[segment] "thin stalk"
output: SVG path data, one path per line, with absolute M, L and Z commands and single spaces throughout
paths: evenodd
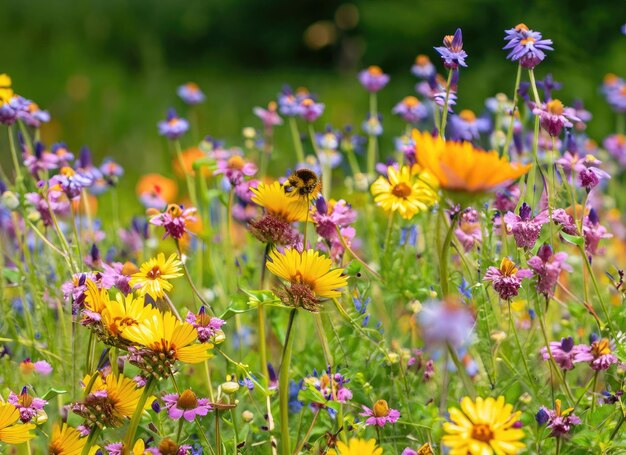
M 89 454 L 90 450 L 94 443 L 97 439 L 101 430 L 98 426 L 95 426 L 94 428 L 89 435 L 86 443 L 85 444 L 81 453 L 81 455 L 85 455 Z M 129 447 L 131 446 L 126 446 Z
M 449 292 L 448 279 L 448 260 L 450 247 L 456 219 L 456 215 L 452 217 L 441 251 L 439 269 L 440 267 L 440 283 L 443 297 L 447 296 Z M 445 210 L 440 206 L 440 219 L 445 227 L 446 223 L 445 219 Z
M 293 117 L 289 117 L 289 123 L 291 134 L 296 155 L 298 163 L 305 163 L 305 158 L 301 140 L 300 135 L 295 117 L 291 116 Z
M 387 252 L 390 245 L 391 238 L 392 234 L 394 221 L 395 219 L 395 212 L 391 211 L 389 215 L 388 220 L 385 238 L 384 247 L 384 251 Z
M 215 411 L 215 431 L 216 445 L 217 455 L 221 455 L 222 453 L 221 435 L 220 431 L 219 416 L 219 411 L 217 408 Z
M 298 455 L 306 443 L 316 422 L 319 415 L 320 409 L 318 408 L 315 413 L 312 421 L 301 443 L 299 443 L 296 449 L 293 453 L 293 455 Z
M 333 366 L 333 359 L 328 342 L 324 328 L 322 319 L 320 313 L 314 313 L 313 316 L 318 337 L 322 346 L 322 349 L 325 360 L 326 366 Z
M 179 321 L 183 321 L 179 313 L 174 304 L 168 296 L 164 292 L 163 297 L 166 302 L 167 303 L 170 310 L 176 317 Z
M 517 111 L 518 91 L 521 79 L 522 67 L 523 66 L 519 65 L 518 66 L 515 85 L 513 99 L 513 105 L 511 113 L 511 120 L 507 132 L 507 134 L 504 146 L 501 152 L 501 156 L 508 152 L 510 144 L 512 139 L 514 127 L 515 119 L 515 112 Z
M 258 313 L 257 316 L 257 324 L 258 340 L 260 363 L 260 371 L 263 378 L 264 384 L 267 388 L 269 380 L 267 355 L 266 334 L 266 317 L 264 304 L 260 303 L 257 308 Z M 261 266 L 260 289 L 265 289 L 266 267 L 266 261 L 271 249 L 271 244 L 267 243 L 265 246 Z
M 156 381 L 154 377 L 149 377 L 147 381 L 146 385 L 141 396 L 140 397 L 134 412 L 131 419 L 124 441 L 124 446 L 129 448 L 132 447 L 136 432 L 139 425 L 146 401 L 151 394 L 151 391 Z
M 283 455 L 291 453 L 289 430 L 289 371 L 291 359 L 293 343 L 293 338 L 291 335 L 293 324 L 297 311 L 294 307 L 290 312 L 283 350 L 279 376 L 279 390 L 280 406 L 281 428 L 281 446 Z
M 181 144 L 180 144 L 179 140 L 175 140 L 174 143 L 175 150 L 181 170 L 185 176 L 186 184 L 190 198 L 194 207 L 197 207 L 196 189 L 193 181 L 189 172 L 186 171 L 185 163 L 182 154 Z
M 451 89 L 451 81 L 453 73 L 453 69 L 450 69 L 448 75 L 446 86 L 446 91 L 443 108 L 442 109 L 442 116 L 439 131 L 439 137 L 443 139 L 445 138 L 445 130 L 448 111 L 449 97 Z
M 369 179 L 373 179 L 375 175 L 375 165 L 378 145 L 377 144 L 377 137 L 371 133 L 368 138 L 367 165 L 367 171 Z M 377 113 L 377 96 L 376 92 L 371 92 L 369 100 L 370 106 L 370 110 L 369 112 L 370 118 L 376 118 L 378 114 Z
M 347 243 L 341 233 L 339 226 L 336 226 L 337 233 L 341 243 L 344 249 L 358 262 L 375 278 L 380 281 L 382 281 L 382 277 L 374 270 L 362 259 L 355 253 Z

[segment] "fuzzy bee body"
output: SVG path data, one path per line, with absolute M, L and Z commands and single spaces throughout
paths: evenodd
M 287 181 L 284 186 L 285 192 L 303 198 L 314 199 L 320 193 L 322 184 L 316 173 L 308 169 L 299 169 L 289 176 Z

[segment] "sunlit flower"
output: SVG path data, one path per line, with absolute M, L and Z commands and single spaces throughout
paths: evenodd
M 464 397 L 461 401 L 461 409 L 449 407 L 450 421 L 443 424 L 445 434 L 442 439 L 442 443 L 451 449 L 449 455 L 506 455 L 519 453 L 526 446 L 521 440 L 524 436 L 523 430 L 515 427 L 522 412 L 512 412 L 513 406 L 505 403 L 505 398 L 501 396 L 496 399 L 490 397 L 485 399 L 478 397 L 474 402 L 468 397 Z
M 158 123 L 158 128 L 159 134 L 166 137 L 171 140 L 176 140 L 181 136 L 188 131 L 189 127 L 189 123 L 184 119 L 179 117 L 174 109 L 170 108 L 167 114 L 166 120 L 162 121 Z
M 499 295 L 502 300 L 507 300 L 518 295 L 522 279 L 532 277 L 532 272 L 528 269 L 517 269 L 516 265 L 509 259 L 505 257 L 498 268 L 493 266 L 489 267 L 484 277 L 484 281 L 491 281 L 494 289 Z
M 20 414 L 20 420 L 24 423 L 28 423 L 36 416 L 39 411 L 41 411 L 48 402 L 41 398 L 31 396 L 28 392 L 27 387 L 23 387 L 22 392 L 18 395 L 13 392 L 10 393 L 7 401 L 18 409 Z
M 599 246 L 600 240 L 613 237 L 613 236 L 605 227 L 600 224 L 600 220 L 597 211 L 592 208 L 587 216 L 584 217 L 583 222 L 583 234 L 585 241 L 585 249 L 588 254 L 595 255 L 602 251 Z
M 464 60 L 467 58 L 467 54 L 463 49 L 462 31 L 459 27 L 453 35 L 445 35 L 443 41 L 444 46 L 433 48 L 440 54 L 446 68 L 454 70 L 458 69 L 459 66 L 468 67 Z
M 378 400 L 373 405 L 372 409 L 369 408 L 363 405 L 362 408 L 364 412 L 359 414 L 360 416 L 369 417 L 365 420 L 366 425 L 373 425 L 383 427 L 388 423 L 393 424 L 400 418 L 400 412 L 397 410 L 389 408 L 388 404 L 386 400 Z
M 561 410 L 561 399 L 555 399 L 555 409 L 553 410 L 542 406 L 536 416 L 537 422 L 541 425 L 545 425 L 551 430 L 550 437 L 560 437 L 568 434 L 573 426 L 581 424 L 581 419 L 572 412 L 575 409 L 571 408 Z
M 528 69 L 532 69 L 545 59 L 545 50 L 553 51 L 552 44 L 552 40 L 542 38 L 542 34 L 529 29 L 525 24 L 521 23 L 515 27 L 505 31 L 505 40 L 508 42 L 503 49 L 507 50 L 511 50 L 507 56 L 507 58 L 513 61 L 519 61 L 521 66 Z
M 398 212 L 405 219 L 410 219 L 418 213 L 426 210 L 439 199 L 436 192 L 437 182 L 430 173 L 422 171 L 417 165 L 411 168 L 403 166 L 398 170 L 393 166 L 388 166 L 387 171 L 387 177 L 380 176 L 371 186 L 371 192 L 374 197 L 374 201 L 387 212 Z
M 561 101 L 557 99 L 553 99 L 539 106 L 534 107 L 533 114 L 540 116 L 540 123 L 543 129 L 544 129 L 553 137 L 559 136 L 564 127 L 570 128 L 574 127 L 572 122 L 580 122 L 581 120 L 575 115 L 575 111 L 571 108 L 565 107 Z
M 518 163 L 511 163 L 505 158 L 499 157 L 497 151 L 481 151 L 468 142 L 461 143 L 448 141 L 414 129 L 413 136 L 418 164 L 435 176 L 442 188 L 450 193 L 466 193 L 475 194 L 489 192 L 507 185 L 527 172 L 531 166 Z
M 185 320 L 196 329 L 198 334 L 198 340 L 203 343 L 211 340 L 226 322 L 218 317 L 212 317 L 206 313 L 205 307 L 201 306 L 198 315 L 189 311 Z
M 7 403 L 0 403 L 0 441 L 9 444 L 20 444 L 29 440 L 36 436 L 29 431 L 34 429 L 36 425 L 29 423 L 23 424 L 17 423 L 20 419 L 20 412 L 13 404 Z
M 560 275 L 563 270 L 571 272 L 573 270 L 566 261 L 568 256 L 566 252 L 560 252 L 555 254 L 550 245 L 545 243 L 537 250 L 537 255 L 527 260 L 528 267 L 533 270 L 537 278 L 537 291 L 548 296 L 552 296 L 557 282 Z
M 396 104 L 392 110 L 392 113 L 401 117 L 405 122 L 415 124 L 425 119 L 428 115 L 428 111 L 424 104 L 420 103 L 416 97 L 412 96 L 406 96 L 403 100 Z
M 194 421 L 197 416 L 206 416 L 208 412 L 212 409 L 208 398 L 202 398 L 198 399 L 194 392 L 190 389 L 187 389 L 180 394 L 168 394 L 163 397 L 170 418 L 174 420 L 178 420 L 182 417 L 186 420 L 190 422 Z
M 195 82 L 189 82 L 185 84 L 178 87 L 177 92 L 178 96 L 187 104 L 192 105 L 202 103 L 205 99 L 205 95 L 201 90 Z
M 417 77 L 423 79 L 427 79 L 436 74 L 436 69 L 434 65 L 430 60 L 428 56 L 423 54 L 419 54 L 416 58 L 414 63 L 411 69 L 411 73 Z
M 80 455 L 87 441 L 87 437 L 82 437 L 79 431 L 65 423 L 61 423 L 61 425 L 56 424 L 53 428 L 48 447 L 48 455 Z
M 247 161 L 238 153 L 233 153 L 223 159 L 217 159 L 217 168 L 214 172 L 214 175 L 223 174 L 228 180 L 232 186 L 234 186 L 242 182 L 246 176 L 250 177 L 255 175 L 257 171 L 257 167 L 254 163 Z
M 252 110 L 256 116 L 260 118 L 263 124 L 266 129 L 270 129 L 274 126 L 283 124 L 282 118 L 278 115 L 277 110 L 277 103 L 273 101 L 268 104 L 267 110 L 260 107 L 256 107 Z
M 543 225 L 549 222 L 548 214 L 545 211 L 540 213 L 536 216 L 532 218 L 532 210 L 530 206 L 524 202 L 519 210 L 519 216 L 510 211 L 504 215 L 504 221 L 507 234 L 513 234 L 517 247 L 522 248 L 532 248 L 538 239 Z
M 550 360 L 550 354 L 552 354 L 552 357 L 557 365 L 562 369 L 567 370 L 571 370 L 574 368 L 574 364 L 593 360 L 589 347 L 581 344 L 575 345 L 572 337 L 565 338 L 562 338 L 560 342 L 550 342 L 550 353 L 545 346 L 542 348 L 540 352 L 544 361 Z
M 192 207 L 188 208 L 185 208 L 181 205 L 173 204 L 169 204 L 167 208 L 164 212 L 153 215 L 150 219 L 151 224 L 164 227 L 165 233 L 163 237 L 164 239 L 170 236 L 174 239 L 179 240 L 188 232 L 187 227 L 188 223 L 193 223 L 196 219 L 195 215 L 198 209 Z
M 348 445 L 341 441 L 337 441 L 335 448 L 328 451 L 328 455 L 383 455 L 383 448 L 378 447 L 375 439 L 364 440 L 364 439 L 353 438 L 348 441 Z
M 144 352 L 138 352 L 135 359 L 131 354 L 131 359 L 145 368 L 150 365 L 149 371 L 168 373 L 164 368 L 170 368 L 174 361 L 178 360 L 184 363 L 199 363 L 210 357 L 207 351 L 213 346 L 206 343 L 196 345 L 197 331 L 190 323 L 180 321 L 170 312 L 165 313 L 155 312 L 150 317 L 138 325 L 129 327 L 123 331 L 122 336 L 133 343 L 145 348 Z
M 313 122 L 322 115 L 324 111 L 325 105 L 316 101 L 313 97 L 308 96 L 300 101 L 300 111 L 299 115 L 307 122 Z
M 342 275 L 344 269 L 337 269 L 331 270 L 332 261 L 313 250 L 307 250 L 302 253 L 292 248 L 288 248 L 282 254 L 275 250 L 270 253 L 267 267 L 270 272 L 289 283 L 289 286 L 285 285 L 277 292 L 285 304 L 315 312 L 319 310 L 320 299 L 337 297 L 341 295 L 340 289 L 347 286 L 347 278 Z
M 390 79 L 389 75 L 383 73 L 382 69 L 378 66 L 373 65 L 359 72 L 358 77 L 359 81 L 364 88 L 372 93 L 377 92 L 386 86 Z
M 477 117 L 473 111 L 466 109 L 460 111 L 458 115 L 454 115 L 450 117 L 450 123 L 451 137 L 456 140 L 472 141 L 480 138 L 480 134 L 489 131 L 491 127 L 491 122 L 488 118 L 482 117 Z
M 133 274 L 129 284 L 132 288 L 138 286 L 138 292 L 142 295 L 148 294 L 155 300 L 162 297 L 165 292 L 169 292 L 174 286 L 168 281 L 184 275 L 180 272 L 182 265 L 176 254 L 172 254 L 166 261 L 164 253 L 159 253 L 156 258 L 152 258 L 148 261 L 142 264 L 139 272 Z
M 593 358 L 590 362 L 591 368 L 596 371 L 608 369 L 612 364 L 618 363 L 618 359 L 612 352 L 611 344 L 607 338 L 603 338 L 593 342 L 591 345 L 590 352 Z

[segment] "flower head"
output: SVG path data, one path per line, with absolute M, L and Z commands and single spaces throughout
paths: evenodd
M 255 107 L 252 112 L 259 118 L 260 118 L 266 130 L 271 129 L 275 126 L 283 124 L 282 118 L 278 115 L 277 110 L 277 104 L 275 101 L 271 101 L 266 109 L 259 107 Z
M 570 272 L 573 270 L 566 261 L 568 256 L 565 252 L 554 253 L 550 245 L 545 243 L 537 250 L 537 255 L 527 260 L 528 267 L 533 270 L 537 278 L 537 291 L 547 296 L 552 296 L 558 279 L 563 269 Z
M 468 397 L 464 397 L 461 401 L 461 409 L 455 408 L 448 409 L 451 422 L 444 423 L 444 435 L 441 442 L 451 449 L 450 455 L 490 455 L 494 454 L 504 455 L 515 454 L 521 451 L 526 445 L 520 440 L 524 437 L 524 431 L 516 427 L 521 411 L 512 412 L 513 406 L 505 403 L 505 397 L 501 396 L 496 399 L 490 397 L 485 399 L 478 397 L 474 402 Z
M 431 77 L 436 74 L 436 69 L 428 56 L 423 54 L 419 54 L 415 59 L 415 61 L 411 69 L 411 73 L 415 76 L 421 79 L 427 79 Z
M 501 299 L 508 300 L 512 297 L 517 296 L 520 288 L 522 279 L 532 277 L 532 272 L 528 269 L 518 269 L 514 263 L 506 257 L 505 257 L 498 268 L 493 266 L 489 267 L 483 280 L 492 282 L 494 290 L 498 293 Z
M 378 66 L 373 65 L 359 72 L 358 77 L 359 81 L 363 87 L 367 90 L 372 93 L 377 92 L 386 86 L 390 79 L 389 75 L 383 73 L 382 69 Z
M 129 284 L 132 288 L 137 286 L 141 296 L 147 294 L 155 300 L 162 297 L 165 292 L 169 292 L 174 286 L 168 281 L 183 275 L 180 271 L 182 265 L 181 261 L 177 259 L 177 254 L 172 254 L 166 261 L 164 253 L 159 253 L 156 258 L 152 258 L 148 261 L 142 264 L 139 272 L 133 274 Z
M 467 54 L 463 49 L 462 31 L 459 27 L 453 35 L 445 35 L 443 41 L 444 46 L 433 48 L 440 54 L 446 68 L 454 70 L 458 69 L 459 66 L 468 67 L 464 60 L 467 58 Z
M 188 232 L 187 225 L 197 220 L 195 216 L 197 209 L 193 207 L 185 209 L 182 205 L 174 204 L 169 204 L 164 212 L 153 215 L 150 219 L 150 223 L 157 226 L 163 226 L 165 233 L 163 237 L 164 239 L 170 236 L 174 239 L 179 240 Z
M 519 210 L 519 216 L 510 211 L 504 215 L 504 221 L 507 234 L 513 234 L 517 247 L 522 248 L 532 248 L 539 237 L 541 231 L 542 225 L 549 222 L 549 218 L 545 212 L 541 212 L 536 216 L 532 218 L 532 210 L 530 206 L 524 202 Z
M 509 184 L 514 180 L 528 172 L 531 166 L 518 163 L 511 163 L 505 158 L 499 157 L 496 151 L 483 151 L 476 148 L 469 142 L 462 143 L 447 141 L 441 138 L 414 130 L 415 151 L 418 164 L 435 176 L 441 187 L 449 193 L 455 193 L 478 194 L 492 191 Z
M 20 444 L 29 440 L 36 436 L 29 431 L 34 429 L 35 425 L 31 423 L 26 423 L 22 424 L 18 423 L 21 417 L 20 410 L 10 403 L 0 403 L 0 442 L 8 444 Z
M 545 130 L 553 137 L 559 136 L 564 126 L 565 127 L 569 128 L 573 127 L 573 122 L 580 122 L 581 120 L 575 115 L 575 111 L 571 108 L 565 107 L 561 101 L 557 99 L 554 99 L 544 103 L 540 106 L 536 106 L 533 110 L 533 114 L 540 116 L 540 123 L 543 129 Z
M 612 353 L 611 344 L 607 338 L 603 338 L 592 342 L 590 352 L 593 357 L 590 363 L 591 368 L 596 371 L 608 369 L 612 364 L 618 363 L 618 358 Z
M 468 345 L 471 341 L 475 319 L 470 310 L 469 307 L 456 300 L 450 298 L 444 301 L 432 300 L 425 302 L 421 310 L 417 315 L 417 320 L 421 328 L 425 343 L 428 348 L 450 345 L 457 349 Z
M 482 241 L 482 232 L 478 212 L 472 208 L 466 208 L 460 215 L 457 228 L 453 231 L 463 246 L 464 250 L 468 251 L 472 250 L 475 245 L 479 245 Z
M 344 269 L 337 269 L 331 270 L 332 263 L 330 259 L 313 250 L 308 250 L 301 252 L 289 247 L 282 254 L 275 250 L 270 253 L 267 263 L 268 270 L 278 277 L 288 282 L 289 286 L 285 285 L 278 293 L 285 304 L 296 307 L 300 307 L 310 311 L 316 312 L 319 308 L 320 299 L 337 297 L 341 295 L 340 289 L 347 286 L 347 278 L 342 275 Z
M 564 370 L 569 370 L 573 369 L 575 363 L 588 362 L 592 360 L 593 358 L 590 353 L 589 347 L 585 345 L 575 345 L 572 337 L 565 338 L 562 338 L 560 342 L 550 342 L 550 353 L 545 346 L 540 350 L 542 358 L 546 361 L 550 360 L 550 354 L 552 354 L 552 357 L 557 365 Z
M 170 418 L 174 420 L 178 420 L 182 417 L 186 420 L 190 422 L 194 421 L 197 416 L 205 416 L 211 409 L 208 398 L 198 398 L 194 392 L 190 389 L 187 389 L 179 394 L 168 394 L 163 397 Z
M 400 417 L 400 412 L 397 410 L 389 408 L 388 404 L 386 400 L 378 400 L 373 404 L 372 409 L 365 406 L 362 406 L 364 412 L 358 414 L 364 417 L 369 417 L 365 420 L 367 425 L 374 425 L 383 427 L 388 423 L 394 424 Z
M 551 430 L 550 437 L 561 437 L 569 433 L 571 429 L 574 425 L 578 425 L 582 422 L 579 417 L 572 413 L 573 408 L 561 410 L 561 400 L 557 399 L 555 401 L 555 409 L 553 410 L 542 406 L 536 417 L 537 421 L 542 425 L 545 425 Z
M 515 27 L 505 31 L 505 40 L 508 42 L 503 49 L 510 50 L 507 58 L 513 61 L 518 61 L 523 68 L 532 69 L 545 59 L 545 50 L 551 51 L 553 42 L 549 39 L 543 39 L 541 33 L 529 29 L 525 24 L 521 23 Z
M 307 96 L 300 101 L 300 110 L 299 114 L 305 121 L 309 122 L 313 122 L 323 114 L 325 107 L 325 105 L 316 101 L 316 99 L 311 96 Z
M 409 167 L 404 165 L 398 170 L 393 166 L 388 166 L 387 171 L 387 177 L 380 176 L 371 186 L 371 192 L 374 197 L 374 201 L 387 212 L 398 212 L 405 219 L 410 219 L 418 213 L 426 210 L 436 202 L 438 198 L 436 191 L 437 182 L 429 172 L 425 172 L 417 166 Z
M 347 444 L 342 441 L 337 441 L 336 447 L 327 451 L 328 455 L 383 455 L 383 449 L 378 447 L 375 439 L 364 440 L 366 439 L 351 438 Z
M 415 124 L 425 119 L 428 115 L 428 111 L 425 105 L 421 103 L 415 96 L 408 96 L 394 106 L 392 113 L 398 115 L 407 123 Z
M 184 119 L 179 117 L 174 109 L 170 108 L 167 114 L 166 120 L 159 122 L 158 125 L 159 134 L 166 137 L 171 140 L 176 140 L 181 136 L 188 131 L 189 127 L 188 121 Z
M 49 443 L 48 450 L 48 455 L 80 455 L 87 441 L 87 437 L 82 437 L 81 433 L 76 429 L 67 425 L 67 423 L 61 423 L 61 425 L 54 425 L 52 433 Z
M 33 420 L 33 419 L 44 407 L 48 402 L 40 398 L 31 396 L 28 392 L 27 387 L 23 387 L 22 392 L 18 395 L 13 392 L 10 393 L 7 401 L 18 409 L 20 414 L 20 419 L 23 423 L 27 423 Z
M 205 96 L 197 84 L 193 82 L 189 82 L 185 84 L 178 87 L 177 92 L 178 96 L 187 104 L 192 105 L 201 103 L 205 100 Z
M 480 138 L 480 134 L 489 131 L 491 127 L 491 122 L 488 118 L 482 117 L 477 117 L 473 111 L 466 109 L 460 111 L 458 115 L 451 116 L 450 121 L 451 135 L 453 139 L 457 140 L 472 141 Z
M 187 313 L 186 321 L 196 329 L 198 334 L 198 340 L 202 343 L 209 341 L 212 339 L 226 322 L 226 321 L 216 317 L 212 317 L 206 313 L 205 307 L 203 305 L 197 314 L 190 312 Z

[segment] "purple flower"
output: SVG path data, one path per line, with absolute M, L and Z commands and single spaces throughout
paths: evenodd
M 460 28 L 458 28 L 454 35 L 446 35 L 443 40 L 444 47 L 433 47 L 441 55 L 445 68 L 456 70 L 460 66 L 466 67 L 465 58 L 467 58 L 467 54 L 463 49 L 462 32 Z
M 189 124 L 187 120 L 178 117 L 176 112 L 173 108 L 169 108 L 167 115 L 166 120 L 162 121 L 158 123 L 158 128 L 159 134 L 166 137 L 171 140 L 175 140 L 187 132 L 189 128 Z
M 539 425 L 546 425 L 551 430 L 550 437 L 561 437 L 569 433 L 572 427 L 581 423 L 581 419 L 579 417 L 572 413 L 573 408 L 561 410 L 561 400 L 557 399 L 555 401 L 555 409 L 552 410 L 542 406 L 537 414 L 536 419 Z
M 518 61 L 521 66 L 527 69 L 532 69 L 545 59 L 545 50 L 553 50 L 552 46 L 553 42 L 549 39 L 543 39 L 541 33 L 529 29 L 525 24 L 521 23 L 515 27 L 505 31 L 505 40 L 508 42 L 503 49 L 507 50 L 512 49 L 506 57 L 513 61 Z
M 436 74 L 436 69 L 434 65 L 430 60 L 429 56 L 421 54 L 416 57 L 414 65 L 411 68 L 411 73 L 417 77 L 423 79 L 427 79 Z
M 27 125 L 35 128 L 39 128 L 42 123 L 48 123 L 51 119 L 49 112 L 45 110 L 41 110 L 37 104 L 27 99 L 28 104 L 25 110 L 20 111 L 18 115 L 19 119 L 23 120 Z
M 425 302 L 422 309 L 417 315 L 418 322 L 422 329 L 422 335 L 427 347 L 449 344 L 456 348 L 462 347 L 470 343 L 475 320 L 469 308 L 457 301 L 451 300 L 442 301 L 433 300 Z
M 301 109 L 300 103 L 301 97 L 295 95 L 289 86 L 285 86 L 280 94 L 279 93 L 278 100 L 279 111 L 283 116 L 294 117 L 300 115 Z
M 323 103 L 316 102 L 314 98 L 310 97 L 306 97 L 300 101 L 300 110 L 299 114 L 302 118 L 308 122 L 313 122 L 323 114 L 325 106 Z
M 63 192 L 70 199 L 78 199 L 80 196 L 83 189 L 93 185 L 93 180 L 90 176 L 80 173 L 69 167 L 63 167 L 58 174 L 52 177 L 49 182 L 49 193 L 52 198 L 57 196 L 55 193 Z
M 40 142 L 36 142 L 33 154 L 24 154 L 24 165 L 26 166 L 33 177 L 38 178 L 41 171 L 47 171 L 59 168 L 59 159 L 56 154 L 46 151 L 44 145 Z
M 101 165 L 99 169 L 102 175 L 108 184 L 112 186 L 116 185 L 118 180 L 124 173 L 124 169 L 117 163 L 110 158 L 106 158 Z
M 608 103 L 616 112 L 621 113 L 626 112 L 626 82 L 614 74 L 607 74 L 604 79 L 602 91 L 604 92 Z M 0 122 L 1 120 L 1 108 L 0 110 Z
M 10 392 L 8 398 L 8 402 L 14 405 L 20 411 L 20 420 L 24 423 L 29 423 L 48 402 L 45 400 L 29 395 L 27 387 L 23 387 L 22 391 L 20 395 L 15 394 L 14 392 Z
M 341 403 L 345 403 L 352 399 L 352 391 L 345 385 L 351 381 L 338 372 L 332 374 L 332 369 L 329 365 L 325 372 L 320 376 L 314 368 L 312 376 L 305 378 L 303 382 L 309 386 L 314 388 L 319 391 L 326 401 L 335 401 Z M 326 403 L 321 403 L 313 402 L 312 407 L 320 409 L 325 407 L 333 417 L 336 411 L 326 406 Z
M 566 270 L 572 273 L 572 268 L 566 262 L 568 254 L 564 252 L 554 253 L 550 245 L 546 243 L 539 248 L 536 256 L 529 259 L 527 263 L 529 267 L 533 270 L 537 278 L 537 291 L 547 296 L 552 296 L 559 276 L 562 270 Z
M 377 92 L 386 86 L 390 79 L 389 75 L 383 73 L 382 69 L 378 66 L 373 65 L 359 72 L 358 77 L 359 81 L 364 88 L 370 92 L 374 93 Z
M 565 127 L 569 128 L 573 127 L 572 121 L 577 122 L 582 120 L 575 115 L 575 111 L 571 108 L 565 107 L 561 101 L 556 99 L 544 103 L 540 106 L 535 106 L 532 112 L 540 117 L 540 123 L 543 129 L 547 131 L 550 136 L 555 137 L 559 136 L 564 126 Z
M 568 370 L 572 370 L 575 363 L 588 362 L 593 359 L 588 346 L 583 344 L 575 345 L 572 337 L 565 338 L 562 338 L 561 342 L 550 342 L 550 354 L 545 346 L 540 351 L 543 360 L 548 361 L 551 353 L 556 363 L 561 369 Z
M 194 208 L 185 208 L 181 205 L 174 204 L 170 204 L 164 212 L 156 214 L 150 218 L 150 224 L 163 227 L 165 231 L 163 238 L 164 239 L 170 236 L 174 239 L 179 240 L 188 232 L 187 225 L 196 221 L 195 215 L 198 209 Z
M 586 191 L 589 192 L 601 182 L 601 180 L 612 178 L 608 173 L 594 166 L 590 166 L 581 170 L 578 174 L 577 179 L 577 184 L 581 187 L 585 188 Z
M 587 216 L 583 220 L 583 234 L 585 241 L 585 248 L 588 254 L 595 255 L 598 253 L 598 247 L 600 240 L 613 237 L 613 235 L 607 231 L 607 229 L 599 223 L 599 218 L 596 211 L 592 208 Z
M 47 376 L 51 374 L 54 368 L 45 360 L 41 360 L 36 362 L 32 362 L 30 358 L 26 358 L 25 360 L 20 363 L 20 370 L 25 374 L 29 374 L 33 372 L 33 371 L 43 376 Z
M 574 220 L 572 216 L 567 213 L 564 209 L 559 208 L 552 212 L 552 218 L 555 223 L 561 226 L 563 232 L 570 235 L 577 235 L 578 231 Z
M 591 368 L 596 371 L 608 369 L 612 364 L 618 363 L 618 359 L 612 352 L 611 344 L 607 338 L 602 338 L 604 339 L 597 340 L 592 343 L 590 349 L 590 353 L 592 357 L 590 364 Z
M 452 137 L 455 140 L 460 140 L 471 141 L 480 137 L 480 133 L 488 132 L 491 127 L 491 121 L 487 118 L 477 118 L 473 111 L 465 109 L 465 110 L 460 111 L 458 115 L 451 116 L 450 121 L 450 125 Z
M 278 115 L 277 110 L 277 103 L 273 101 L 268 104 L 268 108 L 266 109 L 260 107 L 256 107 L 253 109 L 253 113 L 260 118 L 266 130 L 271 130 L 274 126 L 281 125 L 283 122 L 282 118 Z
M 257 167 L 254 163 L 247 161 L 235 150 L 232 154 L 229 153 L 217 159 L 217 168 L 214 172 L 214 175 L 224 174 L 232 186 L 235 186 L 242 182 L 246 176 L 250 177 L 255 175 L 257 171 Z
M 344 241 L 349 245 L 355 234 L 354 229 L 348 226 L 356 220 L 357 213 L 345 200 L 333 201 L 332 200 L 327 203 L 323 197 L 319 197 L 316 201 L 316 210 L 311 217 L 316 226 L 316 232 L 331 245 L 331 258 L 335 259 L 341 257 L 344 252 L 343 244 L 336 229 L 339 228 Z
M 547 74 L 543 80 L 537 81 L 537 87 L 543 90 L 544 94 L 544 98 L 547 102 L 552 99 L 552 90 L 559 90 L 562 88 L 562 84 L 554 80 L 551 74 Z
M 457 228 L 454 230 L 455 234 L 463 246 L 464 250 L 467 252 L 473 249 L 474 245 L 479 245 L 482 241 L 482 232 L 480 224 L 478 220 L 478 213 L 475 209 L 469 208 L 461 213 Z
M 119 262 L 115 262 L 110 265 L 105 263 L 102 264 L 103 271 L 101 275 L 101 286 L 105 289 L 110 289 L 114 286 L 125 295 L 128 295 L 132 290 L 129 284 L 132 273 L 137 272 L 137 267 L 133 264 L 129 262 L 123 264 Z
M 372 409 L 362 405 L 363 412 L 358 415 L 369 418 L 365 420 L 366 425 L 373 425 L 383 427 L 388 423 L 393 424 L 400 418 L 400 412 L 397 410 L 389 408 L 388 404 L 386 400 L 378 400 L 373 405 Z
M 204 306 L 202 306 L 197 314 L 190 312 L 187 313 L 186 321 L 196 329 L 198 334 L 198 340 L 202 343 L 210 341 L 227 321 L 225 321 L 216 317 L 212 317 L 207 314 Z
M 192 105 L 201 103 L 205 100 L 205 96 L 196 83 L 192 82 L 189 82 L 185 84 L 178 87 L 177 92 L 178 96 L 187 104 Z
M 428 110 L 415 96 L 407 96 L 392 109 L 392 113 L 401 117 L 407 123 L 415 124 L 425 119 L 428 115 Z
M 31 102 L 28 100 L 18 95 L 15 95 L 7 102 L 0 105 L 0 124 L 8 125 L 8 126 L 12 125 L 20 118 L 28 113 L 28 107 Z
M 370 136 L 380 136 L 383 132 L 383 128 L 381 122 L 381 114 L 374 116 L 368 113 L 365 121 L 363 122 L 362 127 L 364 133 Z
M 520 191 L 519 187 L 515 183 L 501 191 L 497 191 L 495 194 L 495 198 L 493 204 L 494 208 L 503 213 L 510 211 L 514 211 L 517 206 L 520 196 Z
M 622 134 L 613 134 L 605 138 L 603 142 L 604 147 L 610 155 L 614 157 L 619 163 L 622 167 L 626 167 L 626 135 Z
M 542 212 L 533 218 L 532 216 L 532 210 L 530 206 L 524 202 L 519 210 L 519 216 L 512 212 L 508 212 L 503 216 L 507 234 L 513 234 L 517 246 L 521 248 L 532 248 L 536 242 L 540 234 L 541 230 L 543 224 L 547 223 L 549 219 L 546 213 Z
M 208 412 L 212 409 L 208 398 L 202 398 L 198 399 L 194 392 L 190 388 L 179 394 L 169 394 L 164 396 L 163 400 L 168 411 L 168 416 L 174 420 L 178 420 L 182 417 L 186 420 L 190 422 L 194 421 L 197 416 L 206 416 Z
M 485 274 L 484 281 L 491 281 L 494 289 L 503 300 L 507 300 L 518 295 L 519 290 L 521 286 L 521 282 L 523 278 L 528 278 L 532 276 L 532 271 L 528 269 L 518 269 L 512 261 L 505 257 L 502 260 L 499 268 L 493 266 L 489 267 Z

